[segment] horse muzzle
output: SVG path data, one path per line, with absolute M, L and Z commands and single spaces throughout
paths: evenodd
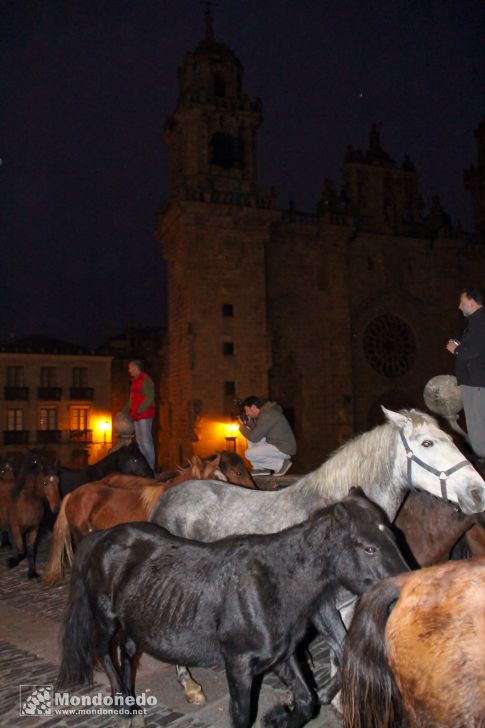
M 457 494 L 458 505 L 464 514 L 471 515 L 485 511 L 485 488 L 475 484 L 470 486 L 462 493 Z

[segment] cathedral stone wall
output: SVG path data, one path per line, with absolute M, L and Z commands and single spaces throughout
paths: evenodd
M 276 208 L 276 194 L 262 196 L 257 179 L 256 133 L 262 119 L 261 103 L 242 93 L 242 66 L 227 45 L 215 41 L 209 14 L 206 35 L 193 53 L 188 53 L 179 72 L 180 94 L 176 108 L 166 127 L 164 136 L 170 155 L 170 197 L 161 216 L 157 234 L 169 268 L 169 313 L 165 405 L 160 418 L 168 444 L 166 450 L 173 465 L 193 452 L 204 455 L 227 445 L 243 453 L 245 442 L 230 426 L 237 409 L 233 400 L 253 394 L 280 402 L 294 428 L 299 448 L 294 467 L 302 473 L 321 464 L 329 453 L 350 437 L 384 420 L 381 408 L 424 407 L 422 392 L 431 376 L 453 372 L 454 360 L 445 350 L 446 341 L 463 327 L 456 308 L 461 287 L 485 281 L 485 248 L 480 242 L 480 214 L 475 237 L 463 235 L 435 197 L 427 214 L 418 189 L 418 173 L 407 157 L 398 165 L 382 147 L 378 126 L 371 127 L 368 150 L 357 150 L 349 146 L 343 156 L 343 185 L 339 191 L 327 180 L 314 214 Z M 483 210 L 483 127 L 479 127 L 479 166 L 468 171 L 465 180 L 473 195 L 476 210 Z

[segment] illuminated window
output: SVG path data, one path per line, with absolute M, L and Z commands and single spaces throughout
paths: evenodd
M 7 410 L 7 431 L 23 431 L 23 409 L 12 408 Z
M 53 407 L 49 407 L 45 408 L 39 408 L 39 429 L 47 431 L 57 430 L 57 408 Z
M 71 410 L 71 430 L 77 430 L 82 431 L 88 429 L 88 421 L 89 409 L 85 407 L 72 407 Z

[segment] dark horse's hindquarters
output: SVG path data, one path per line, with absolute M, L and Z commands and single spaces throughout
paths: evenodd
M 85 537 L 76 555 L 71 580 L 71 592 L 63 639 L 63 657 L 58 684 L 65 686 L 88 680 L 92 676 L 94 653 L 104 665 L 114 692 L 131 695 L 132 661 L 137 651 L 143 650 L 166 662 L 204 666 L 224 662 L 231 696 L 230 713 L 233 726 L 244 728 L 251 723 L 251 690 L 254 677 L 272 668 L 294 693 L 294 708 L 291 714 L 291 726 L 303 725 L 313 714 L 317 704 L 293 653 L 311 623 L 340 641 L 341 622 L 335 607 L 334 593 L 339 584 L 359 595 L 382 577 L 408 569 L 378 508 L 356 494 L 320 512 L 309 521 L 272 535 L 233 537 L 207 545 L 177 538 L 153 524 L 126 524 Z M 116 670 L 110 656 L 111 642 L 121 626 L 121 670 Z M 287 725 L 288 709 L 278 705 L 270 714 L 281 725 Z

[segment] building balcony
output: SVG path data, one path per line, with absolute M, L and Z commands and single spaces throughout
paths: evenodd
M 69 430 L 69 440 L 76 442 L 92 442 L 93 436 L 93 432 L 90 428 L 89 430 Z
M 23 430 L 4 430 L 4 445 L 27 445 L 29 441 L 29 431 Z
M 70 387 L 70 399 L 73 400 L 92 401 L 94 398 L 94 388 L 88 387 Z
M 48 387 L 40 386 L 37 390 L 37 396 L 38 400 L 51 401 L 57 401 L 61 400 L 62 394 L 62 387 Z
M 4 386 L 4 400 L 29 400 L 29 387 L 8 386 Z
M 61 430 L 37 430 L 37 444 L 61 443 Z

